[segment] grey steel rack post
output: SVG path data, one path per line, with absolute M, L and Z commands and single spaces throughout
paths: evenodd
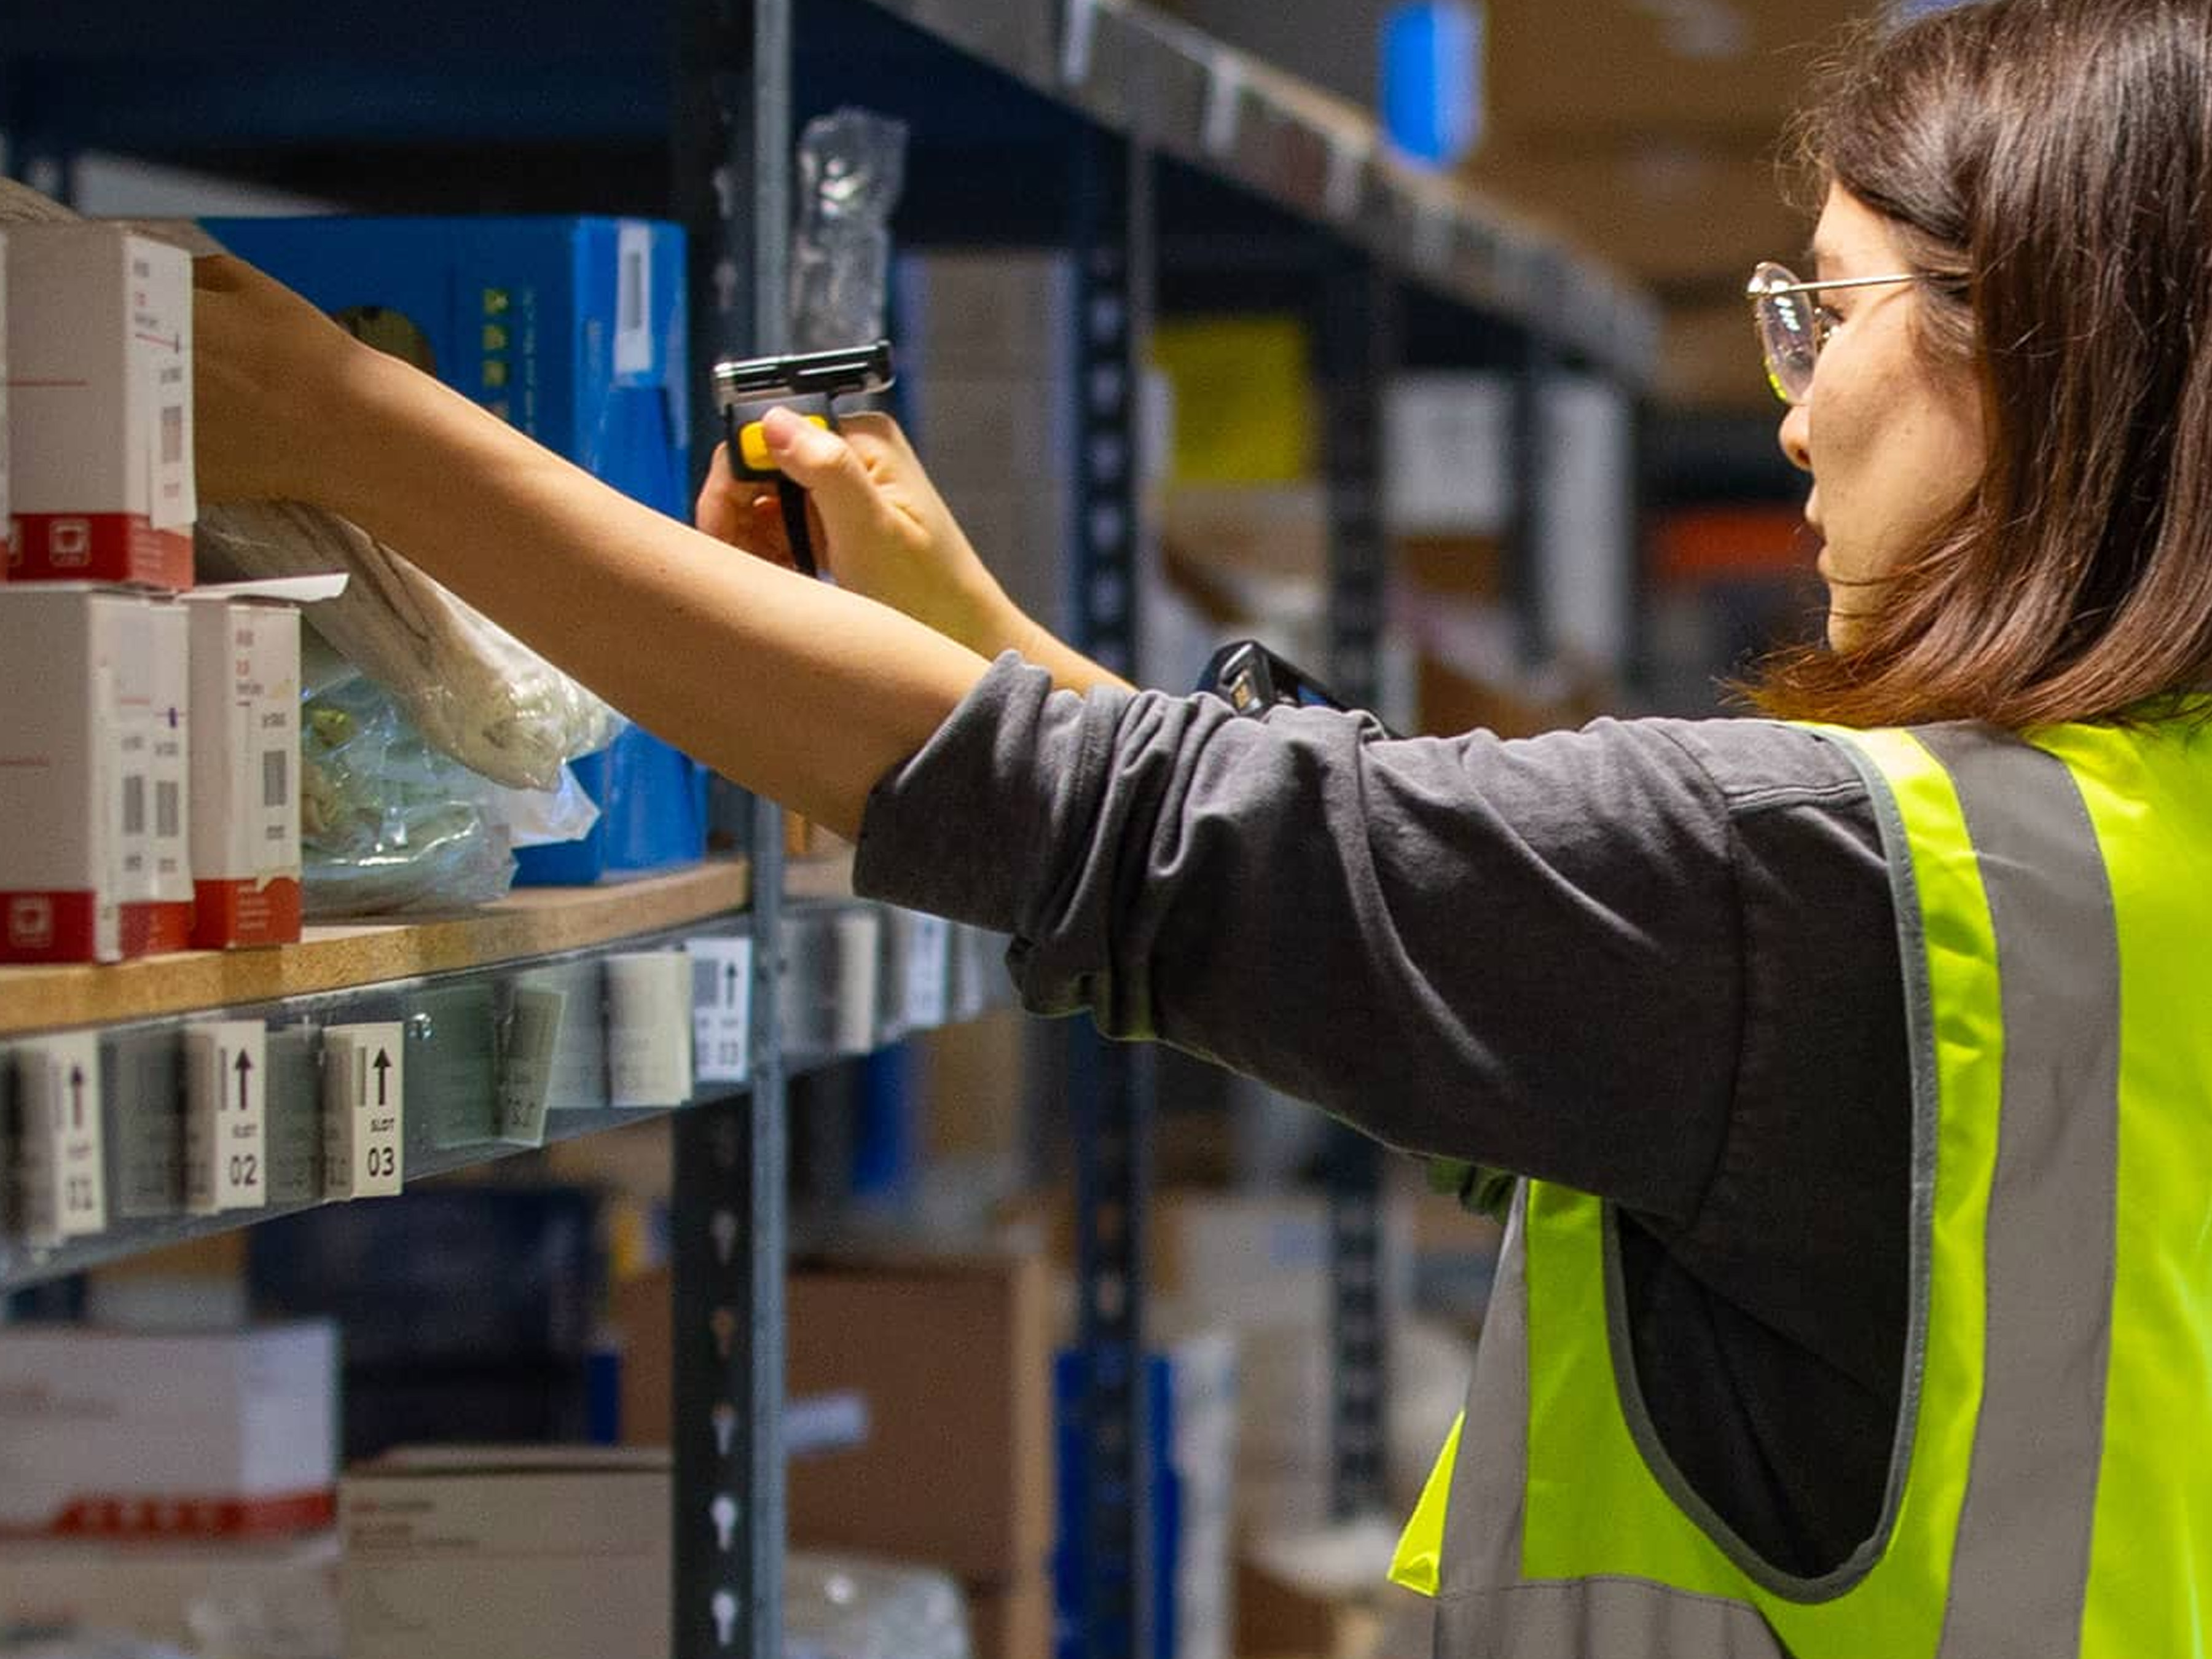
M 1087 1459 L 1083 1659 L 1146 1659 L 1153 1650 L 1152 1447 L 1146 1382 L 1146 1234 L 1155 1086 L 1153 1057 L 1146 1045 L 1108 1042 L 1085 1022 L 1074 1032 L 1068 1073 L 1077 1176 L 1078 1342 L 1083 1368 L 1081 1425 Z M 1078 139 L 1072 246 L 1078 273 L 1074 395 L 1077 399 L 1074 581 L 1078 644 L 1102 665 L 1126 675 L 1135 672 L 1139 562 L 1137 343 L 1150 308 L 1152 160 L 1142 145 L 1095 131 Z
M 1319 309 L 1329 560 L 1328 674 L 1337 690 L 1355 707 L 1371 707 L 1382 690 L 1378 660 L 1386 599 L 1387 556 L 1381 505 L 1381 406 L 1385 379 L 1396 361 L 1395 288 L 1365 255 L 1342 248 L 1324 255 Z M 1340 1520 L 1379 1510 L 1386 1502 L 1387 1355 L 1382 1294 L 1380 1188 L 1382 1162 L 1378 1143 L 1340 1124 L 1331 1125 L 1326 1148 L 1331 1346 L 1331 1515 Z
M 784 1441 L 787 1124 L 777 990 L 782 951 L 783 815 L 771 801 L 756 798 L 750 811 L 752 939 L 749 1092 L 678 1115 L 674 1136 L 673 1652 L 681 1659 L 774 1659 L 783 1651 L 782 1578 L 786 1538 Z M 691 233 L 691 302 L 702 368 L 711 354 L 774 352 L 787 344 L 792 18 L 790 0 L 684 0 L 675 68 L 678 210 Z M 703 373 L 695 375 L 694 428 L 703 459 L 719 423 Z

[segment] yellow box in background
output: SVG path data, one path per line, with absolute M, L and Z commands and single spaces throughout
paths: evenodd
M 1152 331 L 1152 359 L 1171 382 L 1176 418 L 1171 484 L 1282 483 L 1313 477 L 1317 453 L 1317 392 L 1306 327 L 1295 317 L 1257 314 L 1160 321 Z

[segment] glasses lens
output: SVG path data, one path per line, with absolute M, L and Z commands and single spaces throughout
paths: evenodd
M 1786 268 L 1770 262 L 1759 264 L 1747 287 L 1769 380 L 1777 396 L 1792 405 L 1802 400 L 1810 388 L 1818 343 L 1813 296 L 1794 290 L 1799 280 Z

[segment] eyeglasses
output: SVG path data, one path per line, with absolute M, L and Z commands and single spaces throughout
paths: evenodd
M 1840 318 L 1819 300 L 1805 298 L 1829 289 L 1887 284 L 1918 280 L 1912 273 L 1804 282 L 1778 263 L 1764 262 L 1758 265 L 1747 286 L 1770 385 L 1783 403 L 1796 406 L 1809 395 L 1819 352 Z

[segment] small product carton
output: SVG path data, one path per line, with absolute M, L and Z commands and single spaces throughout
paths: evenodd
M 118 737 L 125 757 L 120 927 L 125 957 L 184 950 L 191 944 L 195 898 L 191 864 L 189 803 L 190 781 L 188 619 L 185 611 L 173 603 L 146 597 L 135 601 L 130 629 L 134 643 L 118 665 L 118 682 L 122 726 Z
M 193 471 L 191 258 L 182 251 L 108 223 L 14 224 L 6 239 L 10 541 L 8 574 L 17 580 L 106 580 L 184 589 L 192 583 L 191 526 L 198 514 Z
M 0 587 L 0 963 L 118 961 L 123 954 L 120 915 L 127 766 L 121 694 L 125 663 L 135 647 L 144 602 L 131 593 L 82 584 L 21 584 Z
M 293 602 L 333 597 L 343 586 L 343 577 L 294 579 L 198 590 L 184 600 L 190 633 L 191 857 L 195 890 L 194 947 L 215 949 L 293 942 L 301 937 L 301 911 L 299 789 L 300 619 Z

